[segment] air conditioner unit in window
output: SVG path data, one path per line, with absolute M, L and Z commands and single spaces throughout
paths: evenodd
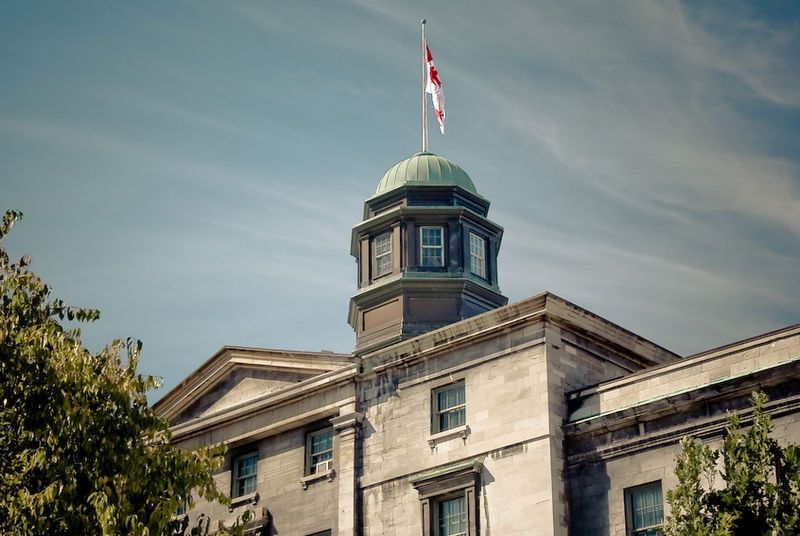
M 325 473 L 333 469 L 333 459 L 317 463 L 314 467 L 314 473 L 317 474 Z

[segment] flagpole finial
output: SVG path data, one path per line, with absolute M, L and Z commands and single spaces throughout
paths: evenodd
M 422 20 L 421 18 L 421 24 L 424 25 L 425 25 L 427 21 L 425 21 L 427 20 L 423 18 Z

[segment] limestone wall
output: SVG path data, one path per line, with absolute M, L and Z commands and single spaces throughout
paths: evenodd
M 541 521 L 540 534 L 554 534 L 546 521 L 552 518 L 548 400 L 547 376 L 542 323 L 536 323 L 514 333 L 441 354 L 407 367 L 394 368 L 366 379 L 360 392 L 359 405 L 365 415 L 363 426 L 363 449 L 361 485 L 365 536 L 383 534 L 418 536 L 421 532 L 420 497 L 408 477 L 420 471 L 475 457 L 482 457 L 478 514 L 483 534 L 530 534 L 529 515 L 536 514 Z M 465 386 L 467 430 L 460 436 L 437 440 L 431 428 L 432 390 L 462 380 Z
M 259 453 L 256 490 L 259 496 L 255 504 L 249 503 L 236 507 L 231 511 L 225 506 L 210 504 L 200 499 L 191 513 L 192 517 L 201 510 L 211 517 L 215 529 L 220 520 L 228 526 L 247 509 L 254 511 L 259 518 L 264 507 L 272 514 L 274 528 L 282 535 L 304 535 L 330 529 L 336 534 L 338 499 L 337 495 L 338 485 L 337 480 L 322 479 L 309 483 L 306 490 L 301 487 L 301 480 L 305 474 L 305 449 L 306 433 L 314 427 L 296 429 L 231 449 L 226 458 L 225 464 L 214 476 L 218 489 L 230 492 L 233 460 L 236 456 L 254 451 Z

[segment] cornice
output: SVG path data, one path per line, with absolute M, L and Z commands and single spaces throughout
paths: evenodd
M 176 416 L 210 389 L 223 377 L 237 367 L 249 367 L 280 371 L 299 371 L 324 373 L 352 363 L 353 359 L 351 355 L 328 352 L 312 352 L 224 346 L 180 383 L 153 405 L 153 409 L 161 416 L 169 420 Z
M 174 440 L 182 440 L 201 432 L 205 432 L 223 425 L 227 425 L 243 419 L 252 417 L 261 412 L 281 407 L 315 395 L 326 390 L 340 386 L 347 383 L 351 383 L 358 374 L 358 366 L 354 363 L 341 368 L 257 397 L 207 416 L 200 417 L 171 427 Z
M 657 365 L 657 358 L 635 351 L 636 346 L 647 348 L 649 353 L 664 354 L 663 359 L 678 360 L 678 356 L 653 343 L 563 299 L 549 292 L 544 292 L 528 299 L 510 304 L 438 329 L 425 334 L 374 350 L 356 352 L 366 367 L 374 371 L 381 371 L 397 366 L 404 366 L 485 338 L 491 337 L 520 325 L 536 321 L 547 321 L 557 326 L 574 331 L 603 347 L 608 348 L 634 368 Z M 577 311 L 581 316 L 599 321 L 630 339 L 630 347 L 620 343 L 611 344 L 603 335 L 568 318 L 570 310 Z
M 771 344 L 777 341 L 791 337 L 800 333 L 800 325 L 789 326 L 789 327 L 739 341 L 714 349 L 683 358 L 676 362 L 659 365 L 627 375 L 621 378 L 586 387 L 567 394 L 568 400 L 576 400 L 610 391 L 658 377 L 673 374 L 684 369 L 696 367 L 739 353 L 743 353 L 753 349 Z
M 793 380 L 800 380 L 800 356 L 788 361 L 726 377 L 698 386 L 692 386 L 638 403 L 573 421 L 565 421 L 565 432 L 575 437 L 600 433 L 621 428 L 645 420 L 650 421 L 667 414 L 681 413 L 689 408 L 707 401 L 735 397 L 747 394 L 759 386 L 766 386 Z
M 684 424 L 634 438 L 617 441 L 590 451 L 571 454 L 567 454 L 567 465 L 572 468 L 581 464 L 607 460 L 630 455 L 636 452 L 678 443 L 683 437 L 690 436 L 700 440 L 705 440 L 722 436 L 728 422 L 728 413 L 723 413 L 715 416 L 703 419 L 692 419 Z M 764 406 L 765 411 L 775 418 L 800 411 L 800 396 L 796 395 L 785 399 L 771 401 Z M 742 425 L 747 426 L 752 422 L 753 408 L 748 408 L 736 412 L 740 415 Z M 747 389 L 742 389 L 735 393 L 731 392 L 727 398 L 735 396 L 747 396 L 751 392 Z M 573 434 L 567 426 L 567 441 L 573 440 L 583 434 Z M 707 403 L 706 398 L 698 403 Z

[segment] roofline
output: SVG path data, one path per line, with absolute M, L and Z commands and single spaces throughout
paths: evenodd
M 736 346 L 744 345 L 759 340 L 769 338 L 789 332 L 793 330 L 800 330 L 800 323 L 798 323 L 771 331 L 752 336 L 703 351 L 688 356 L 684 359 L 694 359 L 705 355 L 724 351 Z
M 753 336 L 683 358 L 677 362 L 658 365 L 632 373 L 623 377 L 595 384 L 567 393 L 567 399 L 575 399 L 584 397 L 595 393 L 620 387 L 627 384 L 641 381 L 643 376 L 649 376 L 658 374 L 671 367 L 677 369 L 695 366 L 697 361 L 709 360 L 729 354 L 745 350 L 750 347 L 761 346 L 775 339 L 782 338 L 793 331 L 800 333 L 800 324 L 796 324 L 765 333 Z
M 263 394 L 230 407 L 225 408 L 217 412 L 199 417 L 171 426 L 171 432 L 174 441 L 182 441 L 209 430 L 213 430 L 221 425 L 227 425 L 252 416 L 261 411 L 282 406 L 325 390 L 335 388 L 344 383 L 350 382 L 358 373 L 358 363 L 350 363 L 327 372 L 287 386 L 281 389 Z M 342 406 L 351 401 L 343 399 L 339 401 Z
M 426 150 L 417 152 L 406 158 L 401 159 L 386 170 L 379 180 L 376 190 L 372 197 L 379 197 L 385 193 L 404 186 L 409 183 L 405 181 L 382 192 L 378 191 L 382 183 L 392 171 L 397 169 L 404 164 L 408 167 L 408 163 L 415 158 L 428 157 L 432 157 L 438 161 L 442 159 L 448 168 L 454 168 L 460 171 L 464 175 L 474 191 L 473 194 L 478 195 L 476 186 L 469 174 L 458 164 L 446 157 Z M 459 185 L 441 182 L 436 184 L 444 186 L 458 186 L 466 191 L 470 191 Z M 420 183 L 423 185 L 430 181 L 411 181 Z M 440 162 L 439 167 L 442 167 Z
M 612 321 L 579 305 L 549 291 L 543 293 L 570 306 L 580 310 L 589 315 L 602 321 L 620 331 L 632 337 L 640 340 L 644 342 L 648 345 L 672 356 L 677 360 L 684 358 L 682 356 L 655 342 Z
M 617 343 L 613 345 L 629 362 L 650 368 L 658 362 L 658 358 L 636 350 L 634 343 L 640 343 L 650 348 L 650 353 L 659 355 L 661 359 L 673 363 L 680 360 L 680 356 L 612 322 L 550 292 L 546 291 L 533 296 L 448 325 L 410 339 L 406 339 L 383 347 L 356 353 L 366 365 L 374 358 L 383 358 L 388 362 L 375 364 L 367 367 L 376 371 L 407 364 L 426 357 L 501 331 L 517 324 L 537 319 L 553 321 L 559 325 L 564 325 L 569 329 L 579 329 L 600 343 L 603 335 L 595 333 L 575 324 L 551 309 L 550 300 L 578 310 L 583 314 L 599 320 L 616 330 L 629 336 L 631 345 L 627 346 Z
M 185 406 L 184 402 L 196 398 L 192 396 L 202 385 L 219 373 L 224 356 L 234 356 L 238 353 L 252 354 L 256 357 L 268 357 L 288 360 L 307 358 L 321 358 L 315 363 L 318 367 L 300 367 L 306 370 L 314 370 L 327 371 L 353 363 L 353 355 L 322 351 L 307 351 L 235 346 L 226 345 L 222 347 L 168 392 L 152 405 L 153 410 L 165 417 L 173 416 L 174 410 Z M 324 363 L 322 358 L 328 358 L 329 364 Z M 258 363 L 250 363 L 250 366 L 258 366 Z M 285 368 L 296 368 L 288 366 Z
M 435 188 L 457 190 L 462 193 L 466 194 L 467 197 L 472 197 L 481 204 L 485 204 L 487 208 L 492 204 L 487 198 L 476 192 L 473 192 L 459 185 L 434 182 L 418 181 L 408 183 L 404 183 L 384 191 L 379 194 L 375 193 L 365 200 L 365 204 L 371 205 L 386 198 L 398 193 L 405 189 L 412 189 L 419 188 L 423 189 L 430 188 Z

